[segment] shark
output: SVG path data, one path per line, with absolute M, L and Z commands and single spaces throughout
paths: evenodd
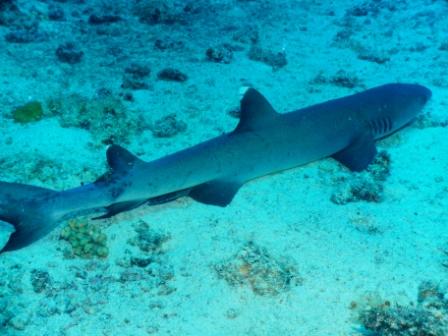
M 246 182 L 264 176 L 300 166 L 330 156 L 352 171 L 362 171 L 371 163 L 377 152 L 375 141 L 391 134 L 411 123 L 424 107 L 431 97 L 431 90 L 419 84 L 391 83 L 286 113 L 278 113 L 263 95 L 254 88 L 248 88 L 240 101 L 240 120 L 234 130 L 193 146 L 148 162 L 142 160 L 120 145 L 111 145 L 106 152 L 109 170 L 95 181 L 75 188 L 59 191 L 18 183 L 0 182 L 0 220 L 14 227 L 8 241 L 0 252 L 17 250 L 27 246 L 45 236 L 65 220 L 82 215 L 90 215 L 97 219 L 107 218 L 135 208 L 144 204 L 161 204 L 186 196 L 205 204 L 225 207 L 231 202 L 238 191 Z

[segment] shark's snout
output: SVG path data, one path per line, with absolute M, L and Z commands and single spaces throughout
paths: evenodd
M 432 95 L 432 91 L 426 87 L 422 86 L 421 87 L 423 103 L 425 104 L 431 99 Z
M 410 100 L 414 99 L 418 99 L 424 104 L 428 102 L 432 96 L 432 93 L 430 89 L 422 85 L 418 84 L 397 84 L 401 86 L 401 93 L 405 98 L 406 96 Z

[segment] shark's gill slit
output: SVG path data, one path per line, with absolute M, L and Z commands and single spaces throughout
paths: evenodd
M 384 119 L 380 118 L 378 121 L 379 125 L 379 135 L 382 135 L 384 132 L 385 128 Z

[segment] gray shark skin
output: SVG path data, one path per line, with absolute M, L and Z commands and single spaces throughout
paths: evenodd
M 240 187 L 249 180 L 302 165 L 320 159 L 331 156 L 353 171 L 360 171 L 366 168 L 376 154 L 375 140 L 388 136 L 411 122 L 431 97 L 431 91 L 423 86 L 415 84 L 387 84 L 352 95 L 283 114 L 277 113 L 263 96 L 254 89 L 248 89 L 241 101 L 241 115 L 239 123 L 235 130 L 186 149 L 150 162 L 142 161 L 120 146 L 113 145 L 107 149 L 107 158 L 110 170 L 93 183 L 60 192 L 22 184 L 0 182 L 0 220 L 13 224 L 15 231 L 2 251 L 10 251 L 22 248 L 45 236 L 63 220 L 89 213 L 99 213 L 99 218 L 106 218 L 146 203 L 155 204 L 167 202 L 182 196 L 188 196 L 202 203 L 223 206 L 229 204 Z

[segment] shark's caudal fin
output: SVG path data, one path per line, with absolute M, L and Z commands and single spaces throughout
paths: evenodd
M 45 212 L 42 205 L 45 200 L 58 192 L 52 190 L 23 184 L 0 182 L 0 220 L 9 223 L 14 227 L 14 231 L 11 235 L 7 243 L 1 250 L 1 252 L 15 250 L 28 245 L 42 237 L 52 230 L 57 224 L 57 220 L 52 219 L 51 215 Z

